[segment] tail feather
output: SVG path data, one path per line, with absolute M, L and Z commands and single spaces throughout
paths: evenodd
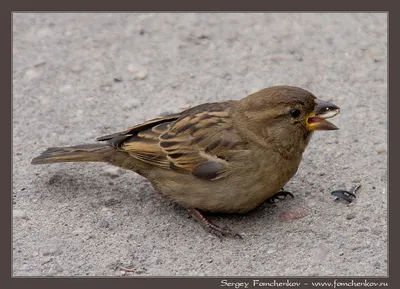
M 49 148 L 36 158 L 32 159 L 31 164 L 46 164 L 62 162 L 103 162 L 107 161 L 107 153 L 115 149 L 106 144 L 85 144 L 69 147 L 53 147 Z

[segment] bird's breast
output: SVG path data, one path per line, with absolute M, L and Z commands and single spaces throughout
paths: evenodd
M 254 154 L 236 165 L 226 177 L 216 180 L 204 180 L 188 174 L 180 174 L 171 171 L 161 174 L 151 179 L 154 187 L 185 207 L 194 208 L 206 211 L 232 213 L 245 213 L 255 208 L 267 199 L 279 191 L 296 172 L 300 161 L 297 159 L 290 161 L 286 159 L 279 157 L 279 154 L 270 153 L 263 156 Z

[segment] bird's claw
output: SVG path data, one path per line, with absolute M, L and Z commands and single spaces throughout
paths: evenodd
M 238 233 L 226 227 L 222 228 L 216 225 L 211 223 L 213 225 L 211 226 L 206 226 L 206 229 L 211 233 L 215 235 L 220 238 L 226 237 L 230 237 L 234 238 L 243 239 L 241 235 Z
M 291 192 L 283 190 L 283 187 L 280 191 L 271 197 L 267 200 L 270 203 L 275 203 L 275 200 L 283 200 L 287 198 L 287 196 L 292 196 L 290 197 L 294 198 L 294 196 Z
M 226 227 L 222 228 L 221 227 L 214 224 L 205 217 L 201 212 L 196 209 L 189 209 L 190 212 L 199 220 L 200 220 L 203 225 L 207 231 L 215 235 L 220 238 L 227 237 L 239 238 L 242 239 L 242 236 L 238 233 L 233 231 Z

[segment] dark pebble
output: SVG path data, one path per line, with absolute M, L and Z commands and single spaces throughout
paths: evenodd
M 109 223 L 105 220 L 102 220 L 101 222 L 100 220 L 99 227 L 104 228 L 108 228 L 109 227 Z

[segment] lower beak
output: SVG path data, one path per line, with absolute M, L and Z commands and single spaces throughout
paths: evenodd
M 315 100 L 316 104 L 314 111 L 308 116 L 306 121 L 307 127 L 311 130 L 337 130 L 338 128 L 333 124 L 325 119 L 331 118 L 335 116 L 340 113 L 340 108 L 333 104 L 328 102 L 316 99 L 318 100 Z

